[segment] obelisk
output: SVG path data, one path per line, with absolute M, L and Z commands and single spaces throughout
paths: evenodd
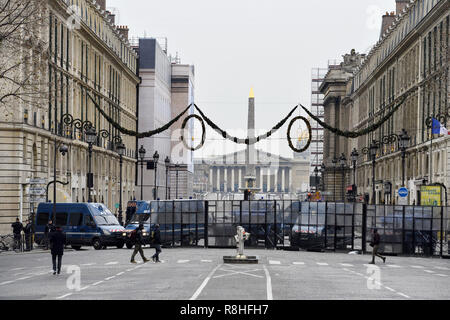
M 240 190 L 244 191 L 247 190 L 252 192 L 253 196 L 255 192 L 261 190 L 256 185 L 256 153 L 255 144 L 248 143 L 246 151 L 246 166 L 244 179 L 245 181 L 245 186 Z M 253 88 L 252 88 L 249 95 L 248 106 L 248 118 L 247 135 L 250 142 L 255 139 L 255 102 Z

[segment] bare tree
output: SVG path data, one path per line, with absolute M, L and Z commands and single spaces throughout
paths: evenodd
M 48 54 L 47 41 L 48 27 L 47 0 L 0 0 L 0 120 L 5 121 L 12 121 L 17 120 L 17 104 L 28 105 L 32 104 L 41 105 L 44 99 L 49 99 L 49 90 L 47 74 L 48 64 Z

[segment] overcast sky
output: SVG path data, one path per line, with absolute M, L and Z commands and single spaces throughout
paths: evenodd
M 221 127 L 228 130 L 246 128 L 247 118 L 247 101 L 250 88 L 254 87 L 256 106 L 256 127 L 263 129 L 269 129 L 288 113 L 298 102 L 309 106 L 311 99 L 311 69 L 315 67 L 327 67 L 328 60 L 337 59 L 354 48 L 358 52 L 367 53 L 379 38 L 382 13 L 395 10 L 395 0 L 327 0 L 315 1 L 293 0 L 167 0 L 159 1 L 137 0 L 107 0 L 107 8 L 118 12 L 116 24 L 129 26 L 131 36 L 168 37 L 168 52 L 174 56 L 178 52 L 182 63 L 195 64 L 195 99 L 198 106 Z M 284 141 L 280 140 L 280 154 L 291 157 L 292 153 Z M 284 139 L 287 125 L 281 129 L 280 137 Z M 214 138 L 208 133 L 208 138 Z

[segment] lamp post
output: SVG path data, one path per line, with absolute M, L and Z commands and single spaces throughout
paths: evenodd
M 59 145 L 59 151 L 62 155 L 63 157 L 68 151 L 68 147 L 62 143 L 62 142 L 58 144 L 56 138 L 56 132 L 55 134 L 54 163 L 54 173 L 53 171 L 54 177 L 54 183 L 53 188 L 54 186 L 53 195 L 53 212 L 52 219 L 55 223 L 56 226 L 56 189 L 57 181 L 56 164 L 56 160 L 58 147 Z
M 367 147 L 363 148 L 363 153 L 365 154 L 369 154 L 370 158 L 372 162 L 372 204 L 376 204 L 375 187 L 375 171 L 376 157 L 378 149 L 380 145 L 379 141 L 373 140 L 368 148 Z
M 166 178 L 166 194 L 165 198 L 167 201 L 168 197 L 168 172 L 170 164 L 170 158 L 167 156 L 165 159 Z
M 154 164 L 155 173 L 154 178 L 154 200 L 156 200 L 157 196 L 157 166 L 159 158 L 159 155 L 157 151 L 156 150 L 153 156 Z
M 315 180 L 315 192 L 319 191 L 318 190 L 318 174 L 319 170 L 317 166 L 314 168 Z
M 345 201 L 345 168 L 347 164 L 347 160 L 344 153 L 342 153 L 339 159 L 339 162 L 341 166 L 342 170 L 342 187 L 343 195 L 342 193 L 343 201 L 344 203 Z
M 146 149 L 145 149 L 142 144 L 139 150 L 138 150 L 141 161 L 141 200 L 143 200 L 143 168 L 144 158 L 146 153 Z
M 176 198 L 174 199 L 178 199 L 178 170 L 180 166 L 181 165 L 177 164 L 175 165 L 176 171 Z
M 122 226 L 123 225 L 122 208 L 122 173 L 123 157 L 125 150 L 126 149 L 124 144 L 122 143 L 118 143 L 116 147 L 117 153 L 119 154 L 120 164 L 120 180 L 119 178 L 120 184 L 119 206 L 119 216 L 118 214 L 119 222 Z
M 322 161 L 320 170 L 321 174 L 322 190 L 323 191 L 325 191 L 325 181 L 324 176 L 326 169 L 325 165 Z
M 336 202 L 336 167 L 338 160 L 335 155 L 332 160 L 333 166 L 333 174 L 334 178 L 333 195 L 334 193 L 333 198 L 334 202 Z
M 350 154 L 353 168 L 353 185 L 352 189 L 354 194 L 354 200 L 356 203 L 357 190 L 356 171 L 357 167 L 357 160 L 359 156 L 359 154 L 355 147 Z
M 86 141 L 88 142 L 89 148 L 88 146 L 89 156 L 89 161 L 87 179 L 87 186 L 89 191 L 88 198 L 88 202 L 92 202 L 91 193 L 92 193 L 93 183 L 93 175 L 91 166 L 92 160 L 92 153 L 93 145 L 97 140 L 97 135 L 96 131 L 94 127 L 91 126 L 86 129 L 85 135 L 86 133 Z
M 405 129 L 402 129 L 402 131 L 399 137 L 398 145 L 400 150 L 401 150 L 402 164 L 402 187 L 405 187 L 405 167 L 406 149 L 409 147 L 410 137 Z

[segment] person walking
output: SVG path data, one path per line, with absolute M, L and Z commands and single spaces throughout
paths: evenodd
M 375 264 L 375 256 L 376 256 L 383 260 L 383 263 L 385 263 L 386 259 L 386 257 L 381 256 L 383 255 L 378 254 L 378 252 L 380 241 L 380 236 L 378 233 L 376 228 L 374 228 L 373 231 L 372 236 L 372 240 L 370 244 L 373 248 L 372 255 L 372 261 L 368 264 Z
M 53 273 L 55 276 L 56 272 L 59 276 L 61 269 L 62 262 L 62 258 L 64 251 L 64 247 L 66 243 L 66 235 L 62 232 L 62 228 L 59 226 L 57 227 L 56 227 L 55 231 L 49 233 L 49 239 L 51 246 L 51 250 L 53 269 Z M 57 264 L 56 263 L 56 259 L 58 259 Z
M 11 227 L 13 228 L 14 242 L 14 250 L 20 249 L 21 243 L 21 233 L 23 229 L 23 226 L 19 219 L 20 218 L 16 218 L 16 222 L 12 223 Z
M 26 246 L 26 251 L 30 251 L 32 248 L 32 225 L 31 220 L 27 220 L 27 223 L 24 229 Z
M 55 228 L 51 219 L 46 226 L 44 232 L 44 240 L 45 250 L 48 250 L 49 246 L 49 234 L 55 231 Z
M 152 257 L 152 260 L 156 263 L 161 262 L 159 259 L 159 255 L 161 252 L 161 242 L 160 233 L 159 224 L 156 224 L 152 239 L 153 244 L 155 248 L 155 253 Z
M 134 231 L 132 232 L 135 232 L 134 240 L 135 244 L 135 248 L 131 257 L 131 263 L 136 263 L 135 259 L 134 259 L 137 253 L 139 252 L 142 258 L 144 263 L 149 261 L 144 255 L 143 248 L 142 250 L 142 245 L 144 245 L 144 239 L 143 234 L 144 224 L 140 223 L 138 228 Z

